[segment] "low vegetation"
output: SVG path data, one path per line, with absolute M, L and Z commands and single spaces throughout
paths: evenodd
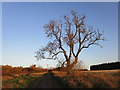
M 42 72 L 48 71 L 46 70 L 48 69 L 39 68 L 41 67 L 36 67 L 36 65 L 31 65 L 30 67 L 26 67 L 24 68 L 20 66 L 18 67 L 14 67 L 7 65 L 3 65 L 2 68 L 2 75 L 10 75 L 15 74 L 19 74 L 23 73 L 21 74 L 26 73 L 24 74 L 29 73 Z
M 6 66 L 2 66 L 3 71 L 2 72 L 2 88 L 28 88 L 32 85 L 33 85 L 36 80 L 42 78 L 43 76 L 44 75 L 49 72 L 50 73 L 54 73 L 54 80 L 58 80 L 57 81 L 62 87 L 69 88 L 120 88 L 120 70 L 99 70 L 89 71 L 86 69 L 77 69 L 71 70 L 69 74 L 65 71 L 62 69 L 64 69 L 63 67 L 60 71 L 59 69 L 48 70 L 36 67 L 32 65 L 33 66 L 27 67 L 29 68 L 16 67 Z
M 25 68 L 21 67 L 14 67 L 6 65 L 7 66 L 2 66 L 2 88 L 29 88 L 31 84 L 33 84 L 38 78 L 42 77 L 42 75 L 46 73 L 47 70 L 45 69 L 40 68 L 36 67 L 33 65 L 29 67 Z
M 29 88 L 31 84 L 33 84 L 36 80 L 42 76 L 42 74 L 38 74 L 34 75 L 22 75 L 11 78 L 13 79 L 3 80 L 2 85 L 3 83 L 2 88 Z
M 61 77 L 61 78 L 67 87 L 72 88 L 120 88 L 120 76 L 119 78 L 120 74 L 120 70 L 108 70 L 103 71 L 71 71 L 71 72 L 68 76 L 66 72 L 59 71 L 58 73 L 58 71 L 54 71 L 54 74 L 57 76 Z

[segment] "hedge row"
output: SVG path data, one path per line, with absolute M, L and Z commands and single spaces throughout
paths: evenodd
M 90 70 L 107 70 L 120 69 L 120 62 L 113 62 L 111 63 L 105 63 L 97 65 L 94 65 L 90 66 Z

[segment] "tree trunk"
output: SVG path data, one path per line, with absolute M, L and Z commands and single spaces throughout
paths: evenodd
M 70 65 L 70 59 L 68 59 L 67 62 L 67 67 L 71 66 Z
M 67 74 L 69 74 L 74 65 L 78 62 L 78 57 L 75 57 L 75 59 L 72 64 L 71 64 L 67 62 Z M 70 61 L 70 60 L 69 59 L 69 61 Z
M 78 57 L 75 57 L 75 59 L 72 64 L 71 63 L 69 67 L 71 68 L 69 69 L 72 69 L 74 65 L 78 62 Z

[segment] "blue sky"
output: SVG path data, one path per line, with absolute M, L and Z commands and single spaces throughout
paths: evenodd
M 59 17 L 69 12 L 70 9 L 75 10 L 76 10 L 81 14 L 83 14 L 87 16 L 86 20 L 86 24 L 88 25 L 92 25 L 101 30 L 105 32 L 105 38 L 109 41 L 101 42 L 101 45 L 103 45 L 103 48 L 102 48 L 95 46 L 91 46 L 90 48 L 83 51 L 81 53 L 79 56 L 79 60 L 82 60 L 88 69 L 90 65 L 96 64 L 117 61 L 118 59 L 118 3 L 116 2 L 98 2 L 89 2 L 84 3 L 84 2 L 69 3 L 67 2 L 62 3 L 45 2 L 47 3 L 39 2 L 34 3 L 32 2 L 23 2 L 16 3 L 12 2 L 4 3 L 6 2 L 2 3 L 2 35 L 3 55 L 3 59 L 2 64 L 4 65 L 9 64 L 7 65 L 18 66 L 29 66 L 33 64 L 36 64 L 40 66 L 45 67 L 49 64 L 49 68 L 55 66 L 57 62 L 52 60 L 45 60 L 37 61 L 35 57 L 35 51 L 37 51 L 42 46 L 46 45 L 49 40 L 45 35 L 43 29 L 44 31 L 43 26 L 48 23 L 50 19 L 59 19 Z
M 2 64 L 2 3 L 0 1 L 0 64 Z

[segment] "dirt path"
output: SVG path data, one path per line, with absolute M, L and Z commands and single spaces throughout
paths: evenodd
M 53 73 L 46 73 L 48 74 L 44 74 L 39 80 L 37 80 L 31 88 L 62 88 L 62 87 L 59 83 L 55 78 Z

